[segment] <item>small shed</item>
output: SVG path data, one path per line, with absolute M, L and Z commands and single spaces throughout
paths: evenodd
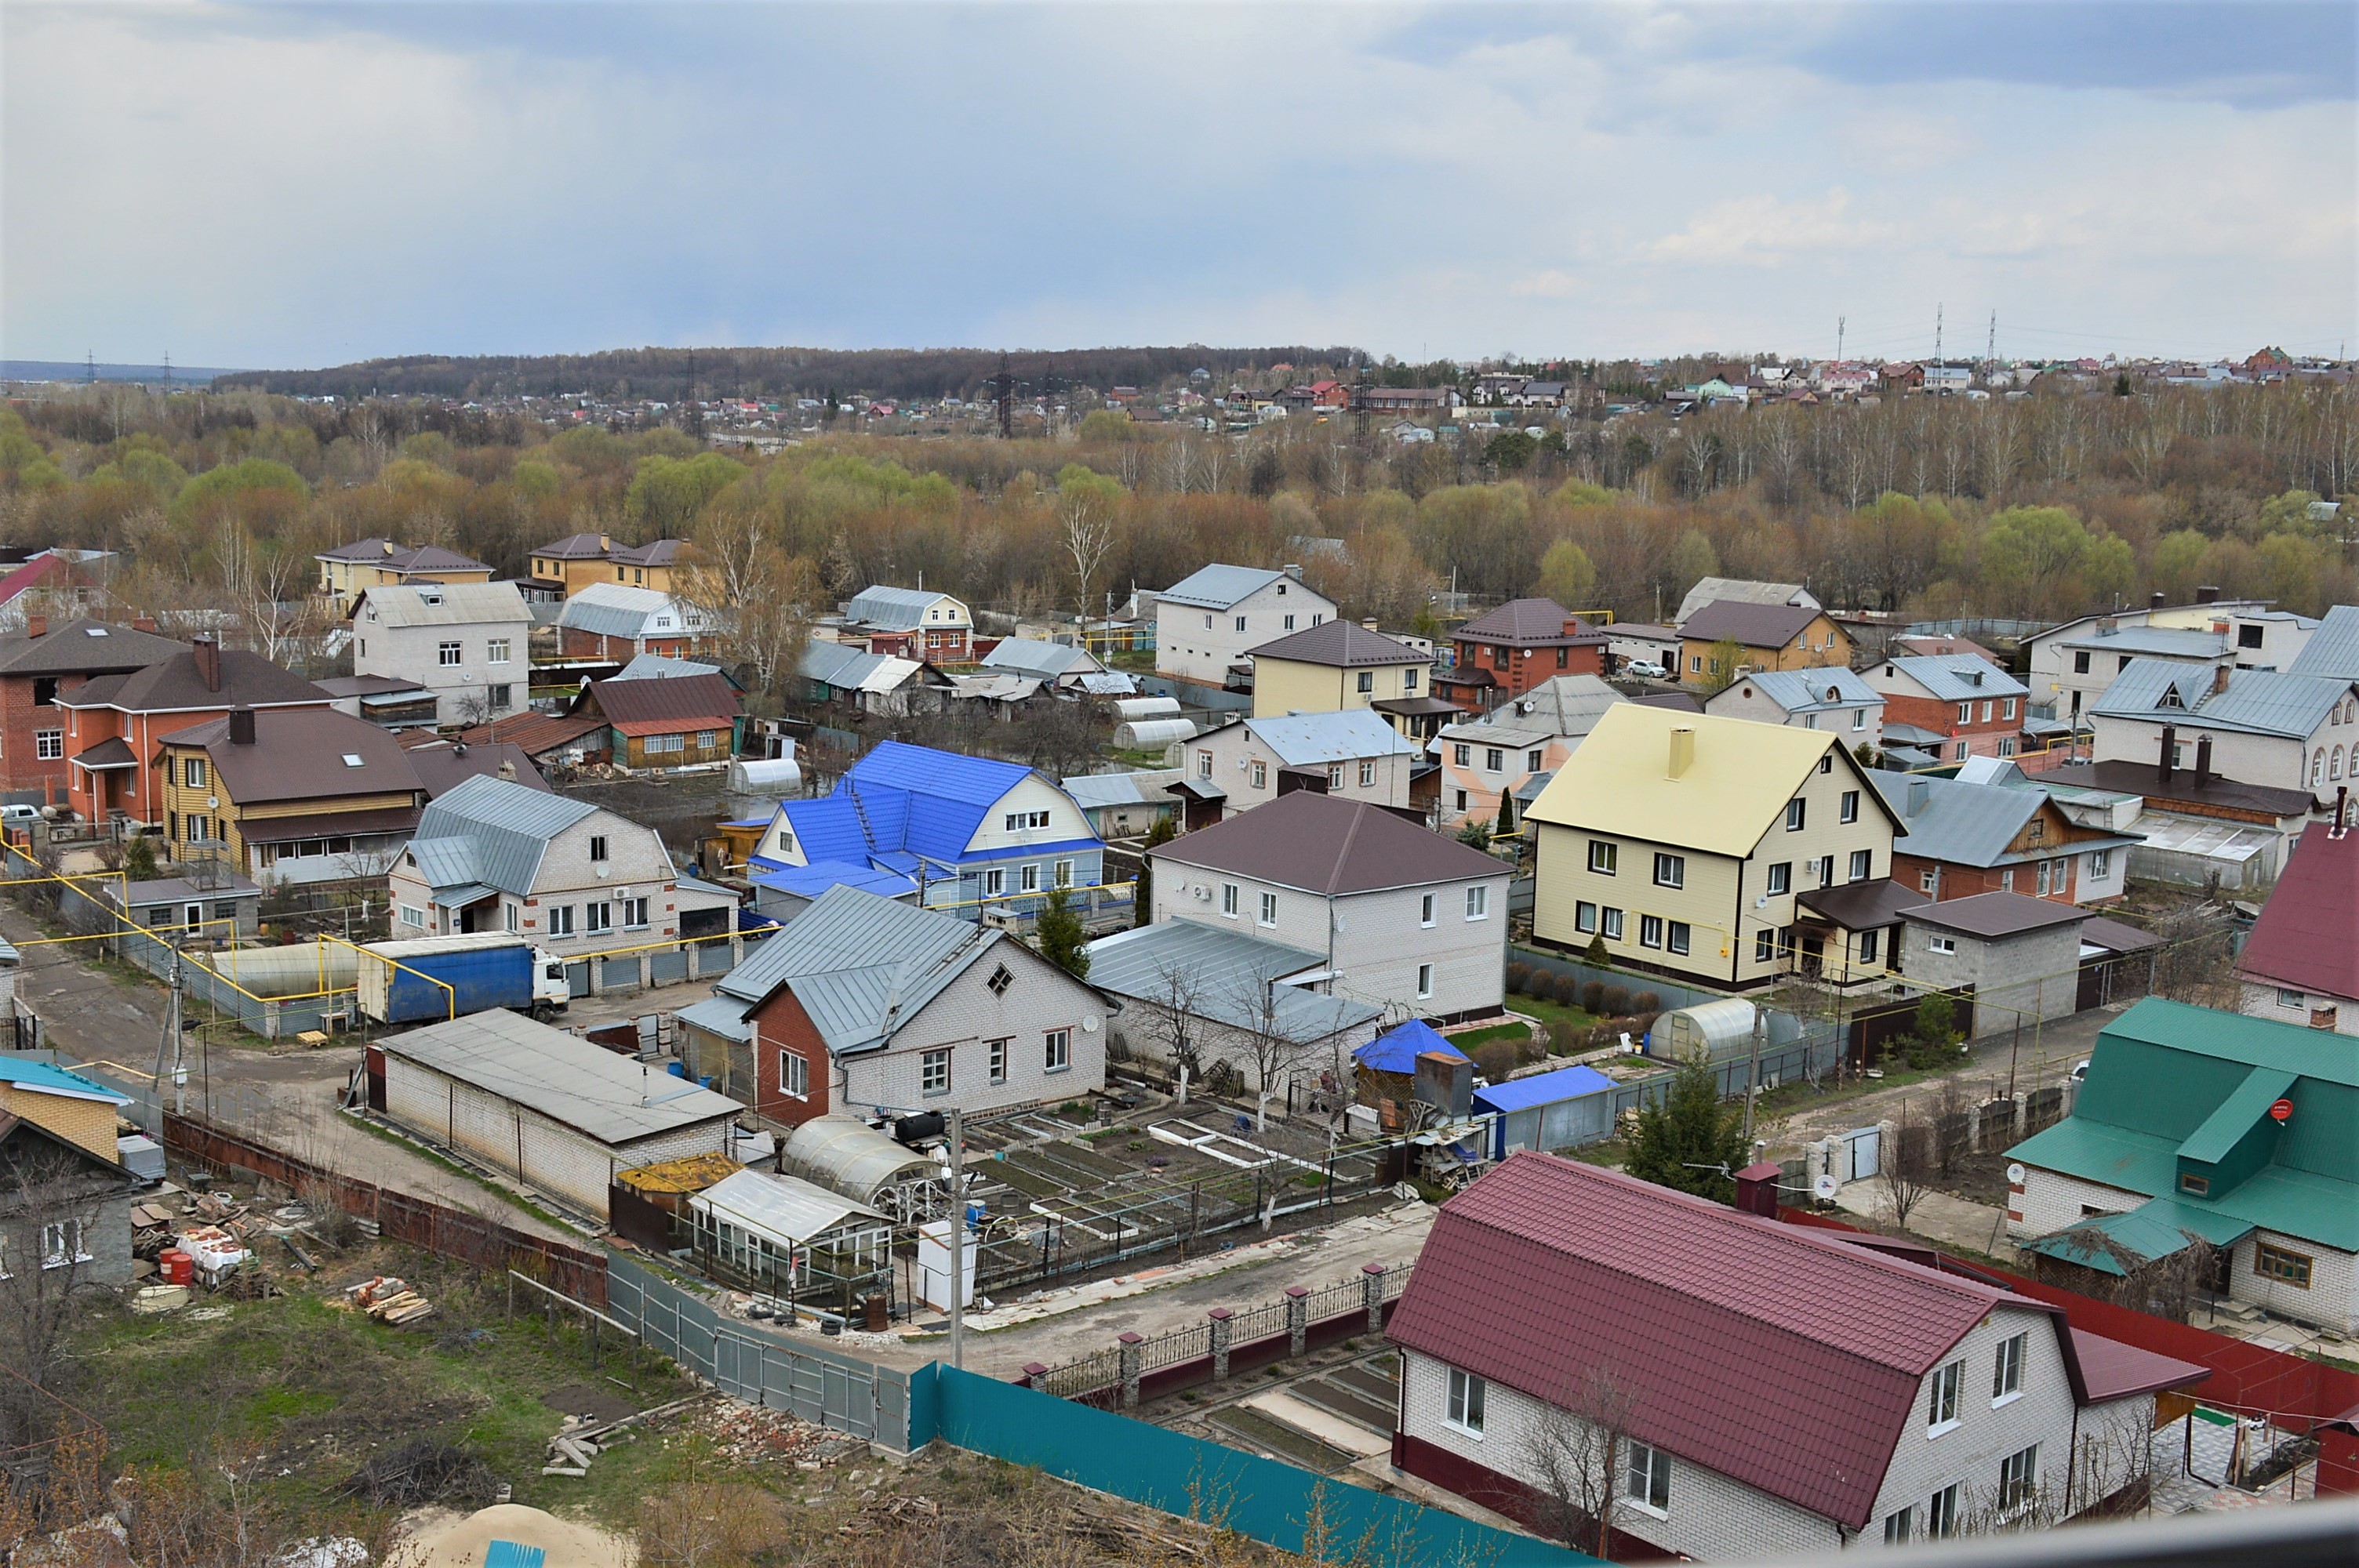
M 929 1214 L 947 1189 L 947 1178 L 934 1160 L 903 1145 L 855 1118 L 832 1114 L 814 1118 L 796 1127 L 778 1154 L 779 1170 L 906 1221 Z
M 1491 1134 L 1490 1158 L 1500 1160 L 1519 1150 L 1554 1151 L 1603 1139 L 1613 1130 L 1612 1079 L 1590 1066 L 1574 1065 L 1512 1080 L 1475 1090 L 1472 1099 L 1474 1111 L 1496 1113 Z
M 1903 971 L 1913 989 L 1973 995 L 1975 1023 L 1982 1032 L 2068 1015 L 2078 1010 L 2081 932 L 2090 912 L 2059 901 L 1999 891 L 1923 904 L 1905 912 Z
M 183 931 L 218 941 L 255 938 L 258 931 L 259 886 L 222 866 L 199 866 L 190 875 L 105 886 L 106 894 L 137 925 L 160 933 Z
M 742 1108 L 724 1097 L 516 1012 L 494 1010 L 385 1037 L 371 1048 L 384 1063 L 386 1114 L 406 1130 L 602 1220 L 609 1217 L 609 1190 L 619 1173 L 690 1155 L 731 1153 L 731 1129 Z
M 687 1221 L 689 1198 L 745 1168 L 735 1159 L 707 1153 L 671 1160 L 617 1173 L 610 1195 L 610 1223 L 617 1233 L 659 1253 L 671 1249 L 675 1225 Z
M 689 1196 L 693 1252 L 706 1271 L 761 1292 L 794 1299 L 813 1294 L 849 1309 L 852 1294 L 889 1271 L 892 1223 L 880 1212 L 803 1179 L 743 1171 Z

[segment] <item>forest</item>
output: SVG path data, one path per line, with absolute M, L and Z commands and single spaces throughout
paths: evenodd
M 2349 384 L 2299 383 L 2119 395 L 2106 388 L 1976 403 L 1925 398 L 1656 414 L 1402 445 L 1379 424 L 1290 418 L 1235 438 L 1097 412 L 1055 440 L 824 435 L 766 457 L 698 441 L 676 427 L 550 429 L 528 418 L 407 400 L 321 406 L 263 394 L 61 387 L 0 410 L 0 542 L 120 551 L 115 589 L 125 603 L 216 611 L 264 645 L 267 605 L 301 599 L 317 549 L 369 535 L 448 546 L 518 576 L 533 545 L 583 529 L 633 543 L 673 535 L 699 545 L 711 599 L 741 611 L 749 639 L 788 647 L 793 624 L 870 582 L 939 584 L 985 609 L 1069 611 L 1172 582 L 1207 562 L 1299 563 L 1352 614 L 1405 627 L 1431 618 L 1433 594 L 1453 587 L 1478 604 L 1531 591 L 1625 620 L 1656 620 L 1708 573 L 1804 582 L 1826 603 L 1917 616 L 2060 618 L 2158 591 L 2183 601 L 2201 584 L 2314 614 L 2354 592 L 2351 507 L 2319 506 L 2359 488 L 2359 396 Z

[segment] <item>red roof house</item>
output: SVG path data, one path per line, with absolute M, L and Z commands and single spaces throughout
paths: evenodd
M 2359 834 L 2344 818 L 2354 808 L 2339 798 L 2336 820 L 2305 829 L 2263 909 L 2237 963 L 2243 985 L 2242 1010 L 2246 1015 L 2308 1023 L 2347 1035 L 2359 1035 Z
M 1755 1217 L 1601 1168 L 1523 1152 L 1444 1205 L 1388 1331 L 1403 1353 L 1403 1400 L 1392 1461 L 1403 1469 L 1595 1549 L 1594 1515 L 1571 1522 L 1542 1454 L 1567 1441 L 1563 1412 L 1619 1411 L 1612 1460 L 1612 1512 L 1614 1554 L 1729 1559 L 1838 1550 L 1864 1535 L 1896 1541 L 1962 1532 L 1976 1520 L 2037 1503 L 2055 1521 L 2101 1503 L 2125 1485 L 2151 1429 L 2155 1393 L 2205 1377 L 2203 1368 L 2071 1333 L 2058 1308 L 1838 1237 Z

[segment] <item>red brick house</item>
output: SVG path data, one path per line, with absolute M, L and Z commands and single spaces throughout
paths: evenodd
M 2123 897 L 2128 852 L 2140 841 L 2137 836 L 2074 821 L 2043 789 L 2026 784 L 2005 785 L 1878 771 L 1868 775 L 1905 826 L 1905 833 L 1894 840 L 1891 879 L 1937 902 L 2002 891 L 2076 904 L 2112 901 Z
M 1483 713 L 1561 674 L 1603 675 L 1607 636 L 1547 598 L 1514 600 L 1462 625 L 1453 633 L 1454 665 L 1434 679 L 1434 693 L 1468 712 Z
M 1939 738 L 1939 756 L 1944 762 L 1962 762 L 1971 756 L 2013 758 L 2019 750 L 2029 692 L 2026 685 L 1985 658 L 1964 654 L 1942 656 L 1904 656 L 1886 659 L 1860 672 L 1863 679 L 1886 699 L 1883 723 L 1888 735 L 1896 725 L 1920 730 Z
M 0 789 L 15 799 L 38 795 L 38 805 L 63 805 L 70 796 L 71 769 L 66 752 L 68 716 L 58 705 L 59 696 L 72 694 L 95 676 L 123 676 L 189 650 L 188 644 L 156 635 L 151 629 L 86 619 L 68 621 L 52 627 L 46 615 L 30 614 L 22 630 L 0 636 Z

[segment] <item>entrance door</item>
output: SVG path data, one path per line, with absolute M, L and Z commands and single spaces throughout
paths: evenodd
M 184 907 L 184 928 L 194 932 L 201 926 L 203 918 L 203 905 L 198 903 L 189 903 Z

